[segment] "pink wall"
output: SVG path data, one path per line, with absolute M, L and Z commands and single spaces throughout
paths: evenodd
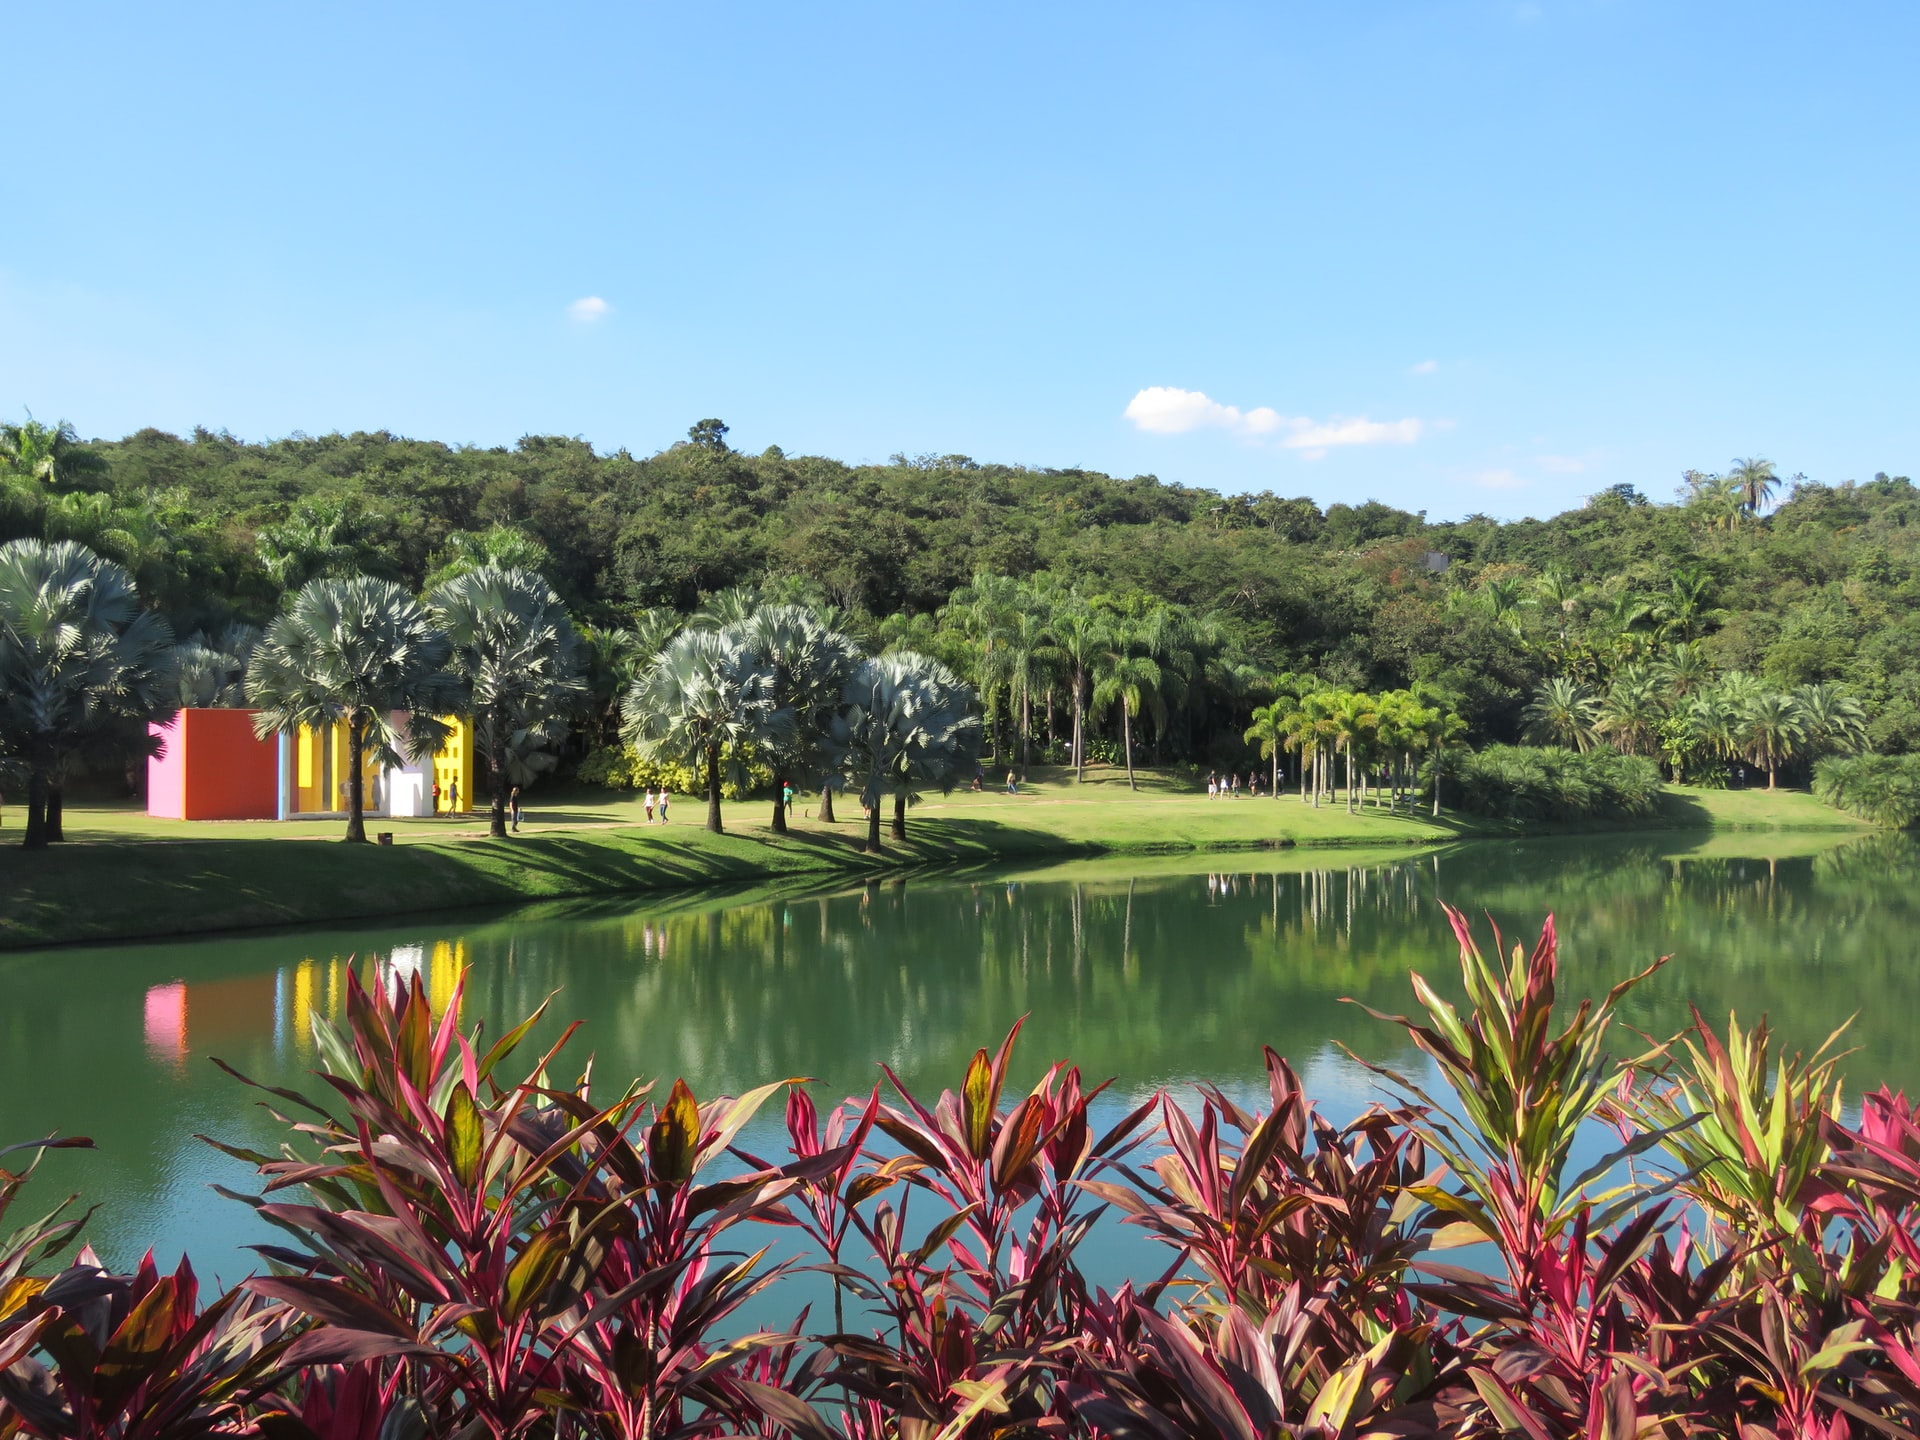
M 149 724 L 149 735 L 160 739 L 164 747 L 162 755 L 149 759 L 147 770 L 147 814 L 152 817 L 185 819 L 186 753 L 185 734 L 188 711 L 181 711 L 165 726 Z
M 167 741 L 167 755 L 149 761 L 149 815 L 193 820 L 270 819 L 277 817 L 278 747 L 273 739 L 259 740 L 252 731 L 253 711 L 240 709 L 198 709 L 182 711 L 170 727 L 149 727 Z

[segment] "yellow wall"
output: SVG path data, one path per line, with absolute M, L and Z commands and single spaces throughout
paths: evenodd
M 473 735 L 471 723 L 466 718 L 448 716 L 440 718 L 452 727 L 447 740 L 433 758 L 431 784 L 437 784 L 441 791 L 439 807 L 443 814 L 455 808 L 451 801 L 453 784 L 458 783 L 458 812 L 470 812 L 473 807 Z

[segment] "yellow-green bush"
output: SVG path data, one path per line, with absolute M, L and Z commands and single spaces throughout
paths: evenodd
M 705 777 L 692 766 L 649 758 L 629 744 L 596 748 L 581 763 L 575 775 L 583 782 L 625 791 L 664 787 L 674 793 L 699 795 L 704 793 Z M 771 786 L 773 778 L 770 768 L 750 759 L 747 765 L 747 784 L 745 788 L 723 778 L 722 796 L 736 800 Z

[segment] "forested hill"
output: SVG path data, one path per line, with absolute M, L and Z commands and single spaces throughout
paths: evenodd
M 1524 700 L 1549 672 L 1600 679 L 1625 657 L 1696 639 L 1716 669 L 1752 671 L 1784 683 L 1841 680 L 1870 707 L 1881 748 L 1920 748 L 1920 494 L 1905 477 L 1827 485 L 1798 480 L 1776 497 L 1744 497 L 1733 479 L 1690 472 L 1672 504 L 1618 486 L 1555 518 L 1502 523 L 1482 516 L 1443 524 L 1375 503 L 1328 507 L 1269 494 L 1229 495 L 1159 481 L 929 457 L 872 465 L 729 449 L 719 422 L 701 422 L 688 440 L 653 456 L 601 455 L 580 439 L 529 436 L 511 448 L 461 448 L 377 432 L 247 443 L 203 430 L 183 439 L 154 429 L 84 447 L 103 463 L 65 465 L 53 484 L 7 479 L 0 535 L 72 536 L 131 566 L 145 595 L 186 630 L 228 618 L 265 619 L 287 585 L 319 572 L 365 570 L 419 585 L 464 541 L 497 526 L 513 527 L 549 552 L 542 567 L 584 618 L 605 624 L 644 606 L 693 607 L 704 593 L 769 576 L 807 577 L 835 604 L 876 615 L 932 613 L 977 572 L 1052 575 L 1089 593 L 1142 593 L 1218 617 L 1253 664 L 1316 671 L 1333 683 L 1382 687 L 1423 679 L 1452 688 L 1490 734 L 1510 729 Z M 1672 494 L 1673 479 L 1649 476 L 1645 489 Z

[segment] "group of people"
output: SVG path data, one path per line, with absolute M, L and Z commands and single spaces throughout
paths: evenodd
M 1242 792 L 1242 776 L 1236 771 L 1224 776 L 1210 771 L 1207 780 L 1207 792 L 1210 798 L 1225 796 L 1237 798 Z M 1251 796 L 1258 796 L 1260 777 L 1258 771 L 1249 771 L 1245 778 L 1245 793 Z
M 644 792 L 643 801 L 647 824 L 652 824 L 655 820 L 655 813 L 657 808 L 659 823 L 667 824 L 670 792 L 664 785 L 656 789 L 650 787 Z

